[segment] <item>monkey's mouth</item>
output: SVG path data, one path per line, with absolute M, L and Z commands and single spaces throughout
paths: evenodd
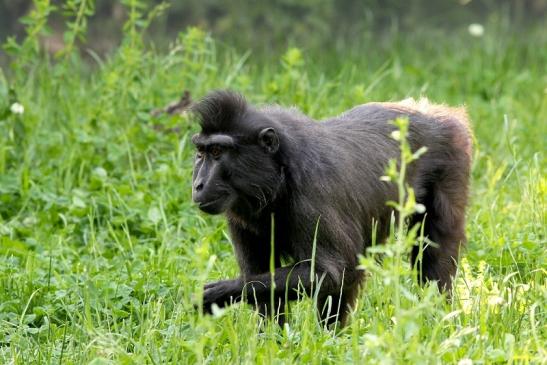
M 222 212 L 223 212 L 224 204 L 226 197 L 225 196 L 221 196 L 212 200 L 204 202 L 198 204 L 199 209 L 206 213 L 211 214 L 218 214 Z

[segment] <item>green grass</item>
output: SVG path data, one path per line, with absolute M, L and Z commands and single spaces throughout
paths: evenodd
M 125 42 L 116 53 L 89 66 L 72 53 L 54 61 L 33 52 L 30 46 L 17 52 L 14 61 L 17 66 L 0 79 L 0 364 L 58 363 L 128 364 L 193 363 L 463 363 L 545 363 L 547 335 L 546 238 L 545 198 L 547 187 L 544 153 L 547 133 L 547 38 L 542 28 L 517 37 L 498 31 L 474 39 L 464 32 L 448 35 L 437 32 L 387 37 L 378 42 L 367 38 L 346 54 L 332 54 L 321 50 L 291 49 L 274 60 L 237 52 L 216 43 L 193 28 L 182 34 L 169 52 L 149 50 L 133 38 Z M 237 276 L 238 271 L 222 218 L 202 215 L 192 204 L 190 187 L 193 153 L 188 137 L 198 129 L 188 116 L 149 117 L 150 110 L 177 98 L 185 88 L 197 99 L 209 89 L 228 87 L 244 92 L 252 102 L 276 102 L 297 107 L 319 119 L 364 102 L 425 95 L 435 102 L 466 105 L 476 134 L 471 203 L 468 215 L 468 246 L 461 264 L 453 302 L 446 303 L 432 286 L 418 289 L 405 268 L 385 259 L 383 266 L 362 260 L 371 270 L 348 327 L 329 331 L 318 326 L 310 299 L 294 304 L 286 328 L 265 323 L 247 306 L 237 305 L 214 316 L 201 316 L 193 307 L 206 281 Z M 22 116 L 7 112 L 15 100 L 26 108 Z

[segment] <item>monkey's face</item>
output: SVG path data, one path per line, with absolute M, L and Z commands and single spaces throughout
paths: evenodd
M 229 163 L 233 146 L 233 140 L 228 136 L 219 135 L 205 136 L 197 134 L 192 139 L 197 148 L 193 173 L 193 183 L 192 196 L 194 201 L 201 210 L 209 214 L 219 214 L 229 209 L 233 203 L 236 195 L 230 183 Z
M 256 212 L 268 205 L 274 198 L 282 180 L 279 167 L 275 162 L 273 156 L 277 151 L 279 142 L 273 129 L 267 128 L 241 142 L 226 134 L 198 134 L 191 138 L 197 149 L 194 166 L 192 195 L 194 201 L 201 210 L 209 214 L 218 214 L 234 209 Z

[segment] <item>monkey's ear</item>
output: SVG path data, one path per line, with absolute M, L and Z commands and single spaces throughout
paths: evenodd
M 279 139 L 277 134 L 273 128 L 266 128 L 261 130 L 258 137 L 260 146 L 264 148 L 267 152 L 272 154 L 277 152 L 279 148 Z

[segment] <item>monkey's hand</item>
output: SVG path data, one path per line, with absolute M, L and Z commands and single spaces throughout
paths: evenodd
M 211 314 L 212 312 L 212 306 L 215 302 L 220 308 L 230 304 L 240 301 L 243 287 L 243 283 L 241 279 L 231 279 L 229 280 L 224 280 L 208 283 L 204 286 L 203 301 L 203 312 Z

